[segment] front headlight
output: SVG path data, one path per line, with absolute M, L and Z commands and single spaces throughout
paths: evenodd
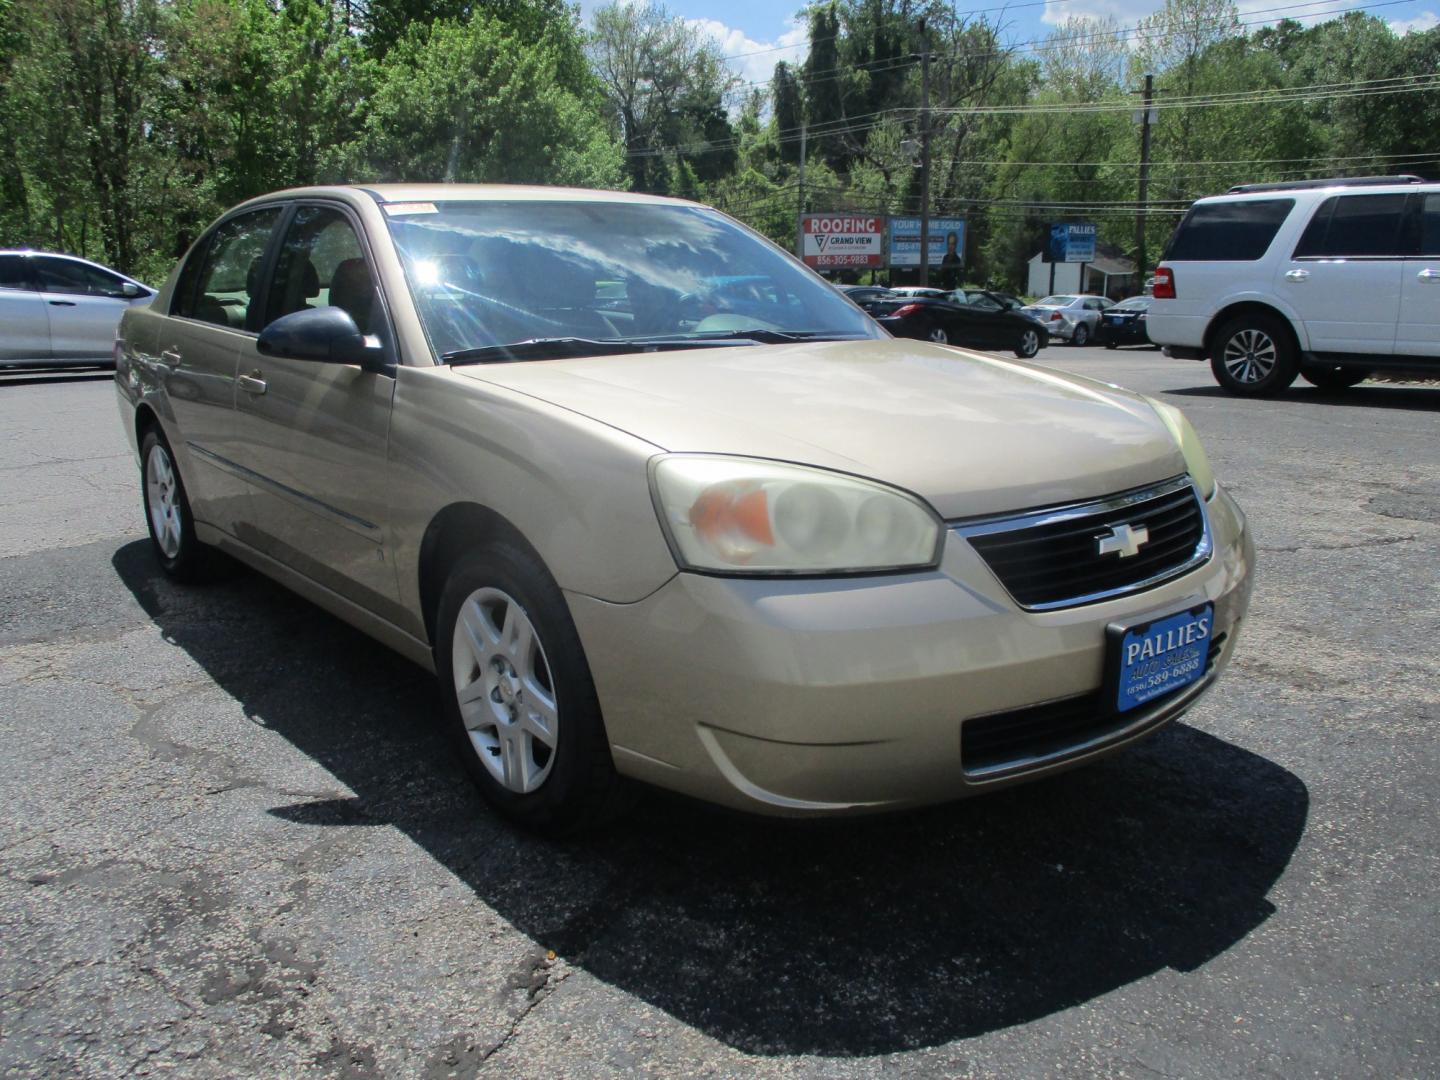
M 1199 488 L 1204 498 L 1209 499 L 1214 493 L 1216 484 L 1212 469 L 1199 438 L 1189 421 L 1179 409 L 1154 399 L 1147 399 L 1169 430 L 1179 447 L 1185 460 L 1189 473 Z
M 677 454 L 655 459 L 651 470 L 653 494 L 661 522 L 679 565 L 685 569 L 743 575 L 834 574 L 928 568 L 938 564 L 945 524 L 918 498 L 886 485 L 821 469 L 751 458 Z

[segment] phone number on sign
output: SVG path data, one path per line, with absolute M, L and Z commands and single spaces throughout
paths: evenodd
M 820 256 L 816 258 L 816 266 L 858 266 L 879 265 L 879 256 L 863 254 Z
M 1173 668 L 1167 669 L 1142 680 L 1131 683 L 1131 690 L 1145 690 L 1164 685 L 1171 680 L 1191 673 L 1199 668 L 1201 661 L 1197 659 L 1192 659 L 1178 665 Z

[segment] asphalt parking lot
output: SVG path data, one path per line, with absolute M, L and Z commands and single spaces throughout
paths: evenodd
M 0 1072 L 7 1076 L 577 1076 L 600 1075 L 1301 1077 L 1440 1076 L 1440 386 L 1367 385 L 1331 396 L 1300 383 L 1279 401 L 1240 401 L 1220 394 L 1205 366 L 1142 351 L 1053 347 L 1039 361 L 1156 394 L 1188 412 L 1218 472 L 1249 514 L 1260 554 L 1252 611 L 1227 679 L 1182 723 L 1099 765 L 981 799 L 913 814 L 807 828 L 739 818 L 655 794 L 609 832 L 557 845 L 516 832 L 489 815 L 441 740 L 428 675 L 253 573 L 198 590 L 163 580 L 147 549 L 137 487 L 107 376 L 0 374 L 0 943 Z

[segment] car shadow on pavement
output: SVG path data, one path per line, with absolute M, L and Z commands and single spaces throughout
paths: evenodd
M 113 568 L 168 639 L 183 649 L 252 717 L 328 770 L 354 797 L 276 805 L 269 813 L 311 829 L 387 824 L 401 831 L 540 947 L 731 1047 L 756 1054 L 870 1055 L 936 1045 L 1045 1017 L 1167 968 L 1189 972 L 1235 945 L 1275 911 L 1266 896 L 1289 862 L 1305 827 L 1309 794 L 1299 778 L 1260 756 L 1182 724 L 1113 759 L 1045 781 L 933 810 L 803 826 L 733 815 L 655 792 L 609 830 L 557 844 L 517 832 L 488 813 L 439 731 L 431 676 L 257 574 L 199 590 L 178 587 L 162 576 L 144 541 L 117 550 Z
M 1440 381 L 1431 385 L 1401 384 L 1365 384 L 1339 391 L 1324 390 L 1298 383 L 1276 398 L 1253 399 L 1272 406 L 1287 404 L 1322 403 L 1328 406 L 1337 405 L 1418 411 L 1440 411 Z M 1212 398 L 1242 401 L 1216 385 L 1203 385 L 1164 390 L 1165 395 Z

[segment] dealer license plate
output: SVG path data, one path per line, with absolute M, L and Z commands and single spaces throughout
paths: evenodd
M 1213 604 L 1207 603 L 1195 608 L 1111 633 L 1118 646 L 1112 660 L 1114 695 L 1112 700 L 1118 713 L 1128 711 L 1199 680 L 1206 672 L 1213 630 Z

